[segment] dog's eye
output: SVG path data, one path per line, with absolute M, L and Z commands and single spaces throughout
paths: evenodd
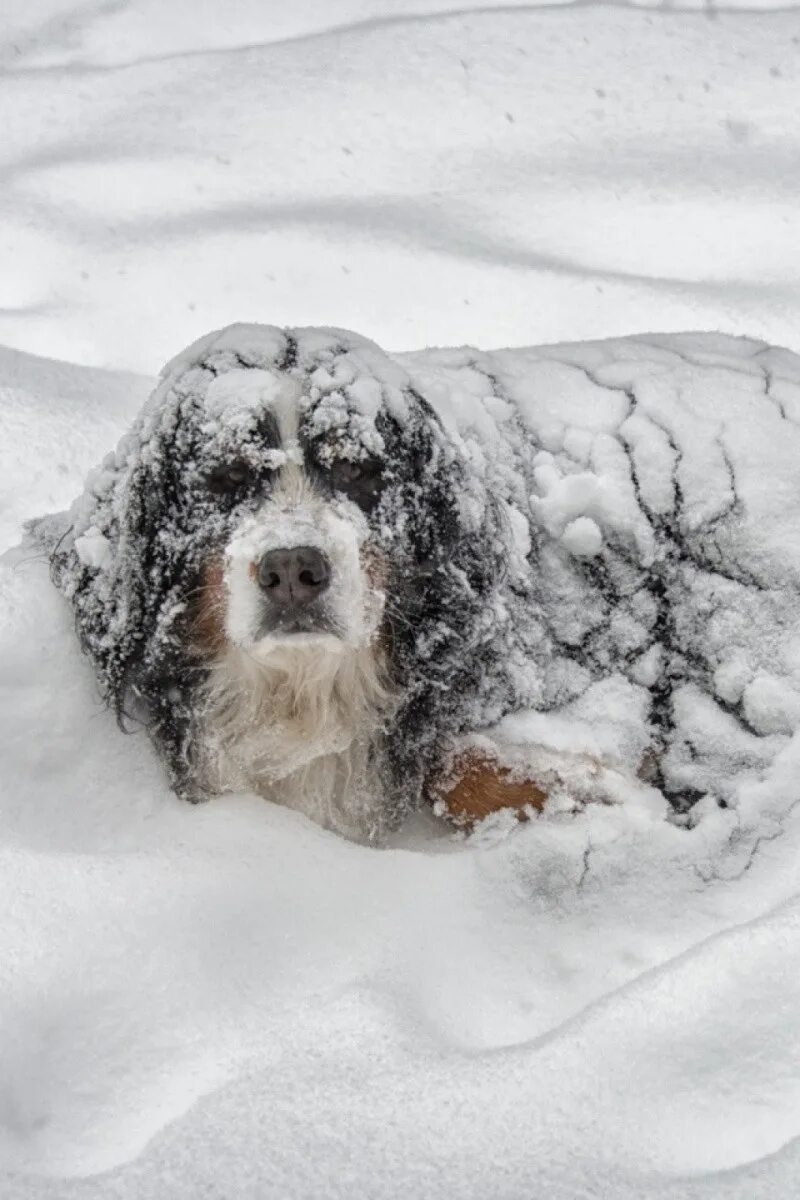
M 330 467 L 330 478 L 334 490 L 343 492 L 366 509 L 371 508 L 377 500 L 381 487 L 381 463 L 377 460 L 368 458 L 357 461 L 342 459 L 334 461 Z
M 335 487 L 345 489 L 354 485 L 363 485 L 367 483 L 379 482 L 381 469 L 380 463 L 372 459 L 353 461 L 343 459 L 335 461 L 331 466 L 330 471 L 332 481 Z
M 237 461 L 214 468 L 207 477 L 207 486 L 212 493 L 218 495 L 227 495 L 235 493 L 243 489 L 252 479 L 252 468 L 245 462 Z
M 345 487 L 365 477 L 365 465 L 360 462 L 353 462 L 346 460 L 341 460 L 334 463 L 331 468 L 331 476 L 335 485 Z

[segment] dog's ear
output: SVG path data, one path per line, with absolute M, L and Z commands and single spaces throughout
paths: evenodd
M 502 588 L 506 572 L 510 535 L 500 502 L 490 495 L 462 445 L 445 430 L 429 403 L 413 392 L 404 424 L 395 426 L 389 421 L 380 430 L 384 440 L 388 480 L 383 523 L 395 531 L 399 541 L 398 574 L 386 614 L 391 631 L 392 661 L 405 699 L 387 731 L 385 788 L 407 798 L 421 795 L 426 778 L 434 771 L 452 737 L 475 725 L 483 693 L 498 678 L 498 622 L 503 620 L 504 604 L 494 602 L 494 594 Z
M 499 503 L 486 489 L 469 460 L 463 447 L 445 430 L 428 402 L 413 392 L 406 422 L 400 429 L 382 429 L 389 473 L 397 476 L 386 497 L 396 504 L 396 512 L 386 513 L 386 524 L 397 529 L 403 543 L 399 558 L 406 624 L 394 633 L 403 643 L 402 659 L 415 665 L 430 685 L 467 669 L 471 654 L 481 657 L 484 645 L 490 641 L 491 597 L 504 578 L 508 546 L 508 533 Z
M 54 580 L 73 605 L 77 631 L 83 648 L 93 662 L 102 694 L 122 721 L 126 715 L 146 718 L 147 682 L 158 676 L 177 642 L 175 624 L 180 615 L 181 585 L 185 569 L 185 554 L 176 533 L 176 506 L 175 469 L 163 451 L 158 429 L 143 442 L 139 423 L 89 479 L 85 491 L 70 511 L 71 529 L 50 555 Z
M 400 507 L 404 516 L 410 513 L 409 535 L 412 569 L 416 569 L 420 582 L 437 579 L 441 588 L 448 579 L 450 587 L 464 599 L 483 600 L 501 580 L 504 572 L 506 541 L 503 515 L 495 498 L 488 493 L 469 462 L 463 448 L 447 433 L 431 405 L 415 390 L 410 396 L 409 414 L 403 430 L 382 429 L 389 466 L 397 472 L 402 496 Z

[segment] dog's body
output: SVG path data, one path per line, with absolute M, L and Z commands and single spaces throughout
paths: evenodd
M 727 480 L 727 499 L 702 506 L 682 444 L 680 405 L 716 372 L 778 417 L 777 377 L 787 389 L 800 382 L 798 359 L 746 341 L 637 340 L 545 351 L 435 351 L 391 357 L 363 339 L 341 331 L 235 326 L 201 340 L 172 362 L 131 433 L 89 481 L 67 522 L 42 521 L 57 582 L 74 606 L 79 634 L 116 714 L 144 718 L 177 792 L 191 801 L 238 788 L 255 790 L 352 837 L 375 841 L 436 788 L 472 735 L 523 709 L 552 712 L 615 680 L 641 718 L 623 757 L 629 770 L 647 757 L 651 779 L 684 808 L 712 787 L 715 757 L 689 746 L 675 708 L 688 687 L 707 696 L 752 740 L 763 734 L 746 714 L 745 686 L 725 684 L 732 671 L 723 649 L 748 622 L 780 619 L 738 539 L 747 503 L 736 482 L 737 435 L 707 426 L 708 466 Z M 720 635 L 697 633 L 695 613 L 718 623 L 727 602 L 737 612 Z M 680 376 L 680 404 L 659 405 L 660 380 Z

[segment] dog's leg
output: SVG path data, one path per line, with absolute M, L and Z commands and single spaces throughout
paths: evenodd
M 543 786 L 531 779 L 522 778 L 515 772 L 475 750 L 471 749 L 457 756 L 443 777 L 433 783 L 427 790 L 436 810 L 460 827 L 469 829 L 491 814 L 503 810 L 512 810 L 520 820 L 527 820 L 531 811 L 541 811 L 548 797 Z
M 493 813 L 507 811 L 523 821 L 542 810 L 549 799 L 558 797 L 560 806 L 566 801 L 569 809 L 576 810 L 593 801 L 612 802 L 607 777 L 608 771 L 601 763 L 587 755 L 560 753 L 537 747 L 502 747 L 488 737 L 481 736 L 451 754 L 443 768 L 428 782 L 426 793 L 436 812 L 462 828 L 469 829 Z

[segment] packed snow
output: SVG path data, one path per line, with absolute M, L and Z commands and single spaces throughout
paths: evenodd
M 0 794 L 0 1192 L 14 1200 L 375 1197 L 741 1200 L 794 1195 L 800 1166 L 800 797 L 796 642 L 799 387 L 791 360 L 756 341 L 642 339 L 635 363 L 620 347 L 549 348 L 525 363 L 539 383 L 525 413 L 542 446 L 531 466 L 537 523 L 555 556 L 586 576 L 625 545 L 643 562 L 657 531 L 675 537 L 675 478 L 680 479 L 680 539 L 708 551 L 703 530 L 717 528 L 720 554 L 708 563 L 708 613 L 727 614 L 750 649 L 737 656 L 713 619 L 697 649 L 711 664 L 713 706 L 692 693 L 678 715 L 721 755 L 728 807 L 701 800 L 689 830 L 667 820 L 657 793 L 635 786 L 624 803 L 517 825 L 498 819 L 467 840 L 422 813 L 382 852 L 353 845 L 253 796 L 233 795 L 195 809 L 172 797 L 144 737 L 123 736 L 103 707 L 65 605 L 34 547 L 17 548 L 24 519 L 65 508 L 135 417 L 162 362 L 193 337 L 233 320 L 349 326 L 387 347 L 529 345 L 676 328 L 718 329 L 800 349 L 797 193 L 800 16 L 795 11 L 695 13 L 606 7 L 482 8 L 435 17 L 408 3 L 233 4 L 223 20 L 195 19 L 193 4 L 81 7 L 40 0 L 3 18 L 0 93 L 4 115 L 0 319 L 0 456 L 0 720 L 3 766 Z M 508 717 L 508 737 L 632 754 L 640 715 L 630 697 L 650 685 L 660 666 L 646 650 L 567 709 Z M 402 359 L 446 407 L 459 393 L 498 488 L 514 489 L 514 463 L 495 457 L 480 421 L 502 424 L 514 358 L 446 353 Z M 637 642 L 630 614 L 606 630 L 589 603 L 580 617 L 617 645 Z M 713 373 L 708 398 L 685 383 L 682 353 Z M 764 754 L 733 770 L 744 721 Z M 638 498 L 620 484 L 628 454 L 637 463 Z M 102 565 L 103 540 L 87 531 L 82 553 Z

